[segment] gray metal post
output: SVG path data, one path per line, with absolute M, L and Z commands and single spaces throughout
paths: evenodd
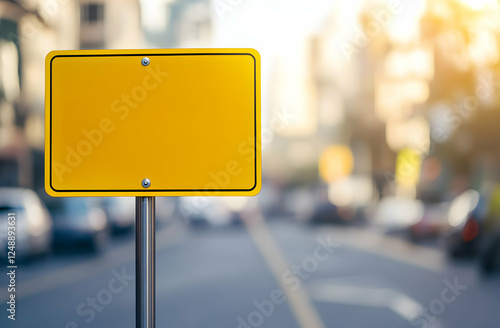
M 155 197 L 136 197 L 136 328 L 154 328 L 155 326 L 155 227 Z

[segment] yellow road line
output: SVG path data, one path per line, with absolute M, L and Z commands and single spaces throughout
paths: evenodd
M 243 214 L 243 220 L 253 241 L 257 247 L 271 271 L 278 283 L 281 289 L 285 294 L 291 309 L 302 328 L 323 328 L 324 326 L 306 291 L 301 284 L 297 290 L 292 290 L 285 284 L 281 278 L 285 272 L 289 270 L 290 267 L 284 257 L 274 240 L 259 209 Z

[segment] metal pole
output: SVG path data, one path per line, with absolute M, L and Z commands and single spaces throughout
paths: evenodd
M 136 197 L 136 328 L 155 328 L 155 231 L 155 197 Z

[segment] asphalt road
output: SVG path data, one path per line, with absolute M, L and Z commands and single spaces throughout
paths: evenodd
M 283 219 L 264 224 L 258 221 L 245 226 L 227 228 L 192 230 L 180 222 L 163 228 L 157 235 L 157 327 L 207 328 L 292 327 L 385 327 L 432 327 L 449 328 L 487 327 L 496 328 L 500 326 L 500 276 L 485 278 L 478 273 L 474 263 L 450 263 L 438 247 L 416 246 L 404 240 L 359 228 L 332 226 L 308 226 Z M 45 327 L 56 328 L 93 327 L 135 327 L 134 243 L 132 235 L 115 240 L 99 255 L 66 253 L 53 255 L 45 259 L 20 265 L 17 274 L 16 321 L 7 319 L 5 266 L 1 268 L 0 293 L 1 304 L 0 327 Z

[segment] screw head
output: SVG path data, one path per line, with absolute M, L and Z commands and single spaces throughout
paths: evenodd
M 142 58 L 141 62 L 143 66 L 148 66 L 150 62 L 150 59 L 147 57 L 143 57 L 145 58 Z
M 142 180 L 142 183 L 141 183 L 144 188 L 146 188 L 150 187 L 151 183 L 151 181 L 147 178 L 146 178 Z

